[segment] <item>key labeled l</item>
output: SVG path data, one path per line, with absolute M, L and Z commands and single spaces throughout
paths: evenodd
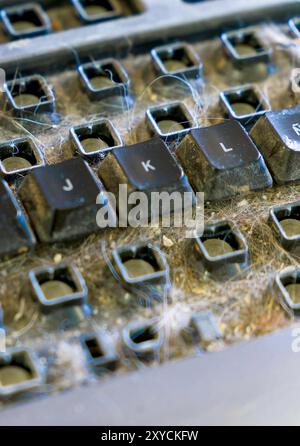
M 233 151 L 233 148 L 226 148 L 225 144 L 224 143 L 220 143 L 220 145 L 223 151 L 226 153 Z

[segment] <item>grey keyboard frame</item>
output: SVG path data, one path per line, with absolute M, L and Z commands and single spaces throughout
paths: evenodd
M 148 369 L 119 377 L 111 377 L 95 386 L 79 389 L 57 396 L 43 399 L 3 411 L 0 417 L 0 426 L 10 426 L 34 424 L 40 426 L 46 425 L 91 426 L 157 426 L 170 425 L 174 426 L 247 425 L 300 425 L 299 408 L 300 386 L 299 376 L 300 354 L 292 351 L 292 330 L 286 330 L 248 343 L 233 346 L 222 352 L 185 360 L 177 363 L 169 363 L 153 369 Z
M 115 51 L 119 53 L 122 49 L 127 52 L 134 47 L 142 47 L 154 41 L 196 34 L 201 35 L 236 25 L 245 25 L 260 20 L 269 18 L 282 20 L 300 11 L 300 4 L 298 0 L 230 0 L 214 0 L 198 3 L 186 3 L 182 0 L 140 0 L 146 10 L 141 14 L 103 23 L 65 31 L 63 40 L 60 33 L 55 33 L 33 39 L 28 39 L 23 45 L 16 45 L 14 41 L 0 46 L 0 66 L 8 71 L 14 72 L 16 68 L 30 69 L 55 66 L 58 62 L 67 64 L 74 62 L 74 55 L 77 51 L 81 57 L 90 53 L 102 55 L 111 54 Z M 21 3 L 21 0 L 15 1 L 0 0 L 0 8 L 10 3 Z

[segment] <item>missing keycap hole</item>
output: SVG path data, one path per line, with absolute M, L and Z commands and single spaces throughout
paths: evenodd
M 130 333 L 131 340 L 136 344 L 142 344 L 151 341 L 155 341 L 158 337 L 158 335 L 153 326 L 145 326 L 147 327 L 142 327 L 138 329 L 134 330 L 133 329 Z
M 300 206 L 291 206 L 293 207 L 288 207 L 284 209 L 279 210 L 274 213 L 281 226 L 282 230 L 283 230 L 287 237 L 293 237 L 300 236 Z
M 40 160 L 38 160 L 34 150 L 31 143 L 27 140 L 22 140 L 20 141 L 13 141 L 4 145 L 0 146 L 0 158 L 3 168 L 6 172 L 11 173 L 17 171 L 29 169 L 34 166 L 40 163 Z
M 85 70 L 87 76 L 94 89 L 101 89 L 108 88 L 116 84 L 121 84 L 122 80 L 119 74 L 113 64 L 107 64 L 97 67 L 96 65 L 94 66 L 87 67 Z
M 220 255 L 224 255 L 242 249 L 241 243 L 237 236 L 234 233 L 232 229 L 229 225 L 223 225 L 206 229 L 203 236 L 201 238 L 203 245 L 206 249 L 211 257 L 216 257 Z
M 84 341 L 87 349 L 88 349 L 90 356 L 94 359 L 98 359 L 104 357 L 105 355 L 99 343 L 98 339 L 94 337 L 94 338 L 87 339 Z
M 170 134 L 184 131 L 193 128 L 193 123 L 190 118 L 185 111 L 183 107 L 179 105 L 174 106 L 166 107 L 156 109 L 152 109 L 150 112 L 157 126 L 162 134 Z
M 142 247 L 137 250 L 125 251 L 120 254 L 121 261 L 126 270 L 127 274 L 130 278 L 134 278 L 152 275 L 163 270 L 162 266 L 159 262 L 157 258 L 156 253 L 151 249 L 147 247 Z
M 98 16 L 107 13 L 105 12 L 110 12 L 114 10 L 114 8 L 112 4 L 109 0 L 81 0 L 81 3 L 83 7 L 88 15 L 94 15 Z
M 166 67 L 169 71 L 174 71 L 183 70 L 187 68 L 192 67 L 196 64 L 191 59 L 186 49 L 184 48 L 173 48 L 169 50 L 164 50 L 159 52 L 159 56 Z
M 259 41 L 257 37 L 256 37 L 254 33 L 241 33 L 231 37 L 229 39 L 230 44 L 232 45 L 239 56 L 251 56 L 251 54 L 257 54 L 265 51 L 265 49 Z
M 110 127 L 107 123 L 101 123 L 97 124 L 93 124 L 87 125 L 83 127 L 75 128 L 74 131 L 79 141 L 84 153 L 89 154 L 105 150 L 114 147 L 121 145 L 121 141 L 114 133 Z
M 251 89 L 247 89 L 243 90 L 238 90 L 230 92 L 225 92 L 225 98 L 231 109 L 236 116 L 244 116 L 257 114 L 266 110 L 264 102 L 258 96 L 255 90 Z
M 12 87 L 10 91 L 15 103 L 18 107 L 24 107 L 33 105 L 48 101 L 49 97 L 44 87 L 39 80 L 35 79 L 24 81 L 19 81 L 12 83 Z
M 17 32 L 22 32 L 26 30 L 28 30 L 32 28 L 36 28 L 44 26 L 41 19 L 37 13 L 37 12 L 32 9 L 33 10 L 20 11 L 20 13 L 16 13 L 8 14 L 8 17 L 14 28 Z
M 52 300 L 67 296 L 74 294 L 79 291 L 72 277 L 71 273 L 68 268 L 59 268 L 52 271 L 43 271 L 37 274 L 36 278 L 43 293 L 46 300 Z
M 293 304 L 295 305 L 299 305 L 300 303 L 300 277 L 299 273 L 296 273 L 296 274 L 282 278 L 281 281 Z
M 20 384 L 24 382 L 29 381 L 35 378 L 35 373 L 29 359 L 27 354 L 24 352 L 20 352 L 12 355 L 12 356 L 8 362 L 1 361 L 0 366 L 0 386 L 4 387 L 16 385 Z

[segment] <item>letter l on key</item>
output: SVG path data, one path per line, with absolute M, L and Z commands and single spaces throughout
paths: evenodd
M 233 151 L 233 148 L 226 148 L 225 144 L 224 143 L 220 143 L 220 145 L 223 151 L 226 153 Z

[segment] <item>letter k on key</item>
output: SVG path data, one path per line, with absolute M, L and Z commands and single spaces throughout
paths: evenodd
M 148 162 L 143 162 L 141 163 L 145 171 L 148 173 L 152 170 L 153 171 L 157 170 L 156 169 L 155 167 L 151 165 L 151 160 L 146 161 Z

